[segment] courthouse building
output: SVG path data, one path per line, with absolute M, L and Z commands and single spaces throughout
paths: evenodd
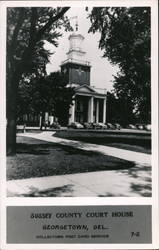
M 67 86 L 74 87 L 75 93 L 73 104 L 69 110 L 69 117 L 67 121 L 60 122 L 58 117 L 54 117 L 49 115 L 49 113 L 45 112 L 45 122 L 51 124 L 55 121 L 59 121 L 61 125 L 65 125 L 75 122 L 83 123 L 87 122 L 96 123 L 100 122 L 102 123 L 106 123 L 106 89 L 99 89 L 92 86 L 90 82 L 91 66 L 90 62 L 86 60 L 86 52 L 84 52 L 82 48 L 82 44 L 84 40 L 84 37 L 76 31 L 68 37 L 69 43 L 69 50 L 67 54 L 66 52 L 67 59 L 61 63 L 61 73 L 65 74 L 66 82 Z M 36 116 L 31 114 L 24 114 L 22 121 L 28 124 L 41 124 L 42 119 L 40 115 Z
M 84 52 L 82 48 L 82 44 L 85 38 L 80 34 L 74 32 L 74 33 L 69 36 L 69 50 L 67 54 L 67 59 L 61 63 L 61 72 L 66 75 L 67 82 L 69 87 L 75 87 L 75 94 L 73 104 L 70 108 L 69 113 L 69 119 L 68 123 L 77 122 L 83 123 L 86 122 L 96 122 L 96 123 L 100 122 L 105 123 L 106 121 L 106 89 L 99 89 L 92 86 L 90 82 L 91 66 L 90 62 L 86 60 L 86 52 Z

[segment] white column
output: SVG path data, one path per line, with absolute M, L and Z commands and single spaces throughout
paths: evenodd
M 73 122 L 75 122 L 75 100 L 73 100 L 73 102 L 71 103 L 73 103 L 71 107 L 70 108 L 69 113 L 70 115 L 69 120 L 69 124 Z
M 106 97 L 103 101 L 103 123 L 106 123 Z
M 42 123 L 42 116 L 40 114 L 39 123 L 39 127 L 41 127 Z
M 94 97 L 92 96 L 89 101 L 89 109 L 88 118 L 88 122 L 91 122 L 92 124 L 93 120 L 93 107 L 94 101 Z
M 48 112 L 45 112 L 45 122 L 48 122 L 49 118 L 49 116 Z
M 76 121 L 75 120 L 75 101 L 73 101 L 72 110 L 72 122 Z
M 54 120 L 54 116 L 49 116 L 49 120 L 50 124 L 52 124 Z
M 97 98 L 96 107 L 96 123 L 100 122 L 99 121 L 99 100 Z

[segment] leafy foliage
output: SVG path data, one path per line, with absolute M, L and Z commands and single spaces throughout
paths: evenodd
M 47 76 L 44 76 L 38 79 L 37 78 L 29 79 L 25 78 L 24 80 L 20 82 L 18 94 L 18 116 L 22 116 L 24 114 L 30 114 L 37 115 L 41 113 L 44 117 L 44 112 L 48 112 L 60 119 L 60 123 L 64 123 L 68 119 L 68 115 L 69 108 L 72 103 L 72 98 L 74 94 L 74 89 L 66 86 L 67 81 L 65 79 L 64 75 L 59 72 L 54 72 Z
M 123 98 L 117 97 L 115 93 L 113 92 L 107 92 L 107 121 L 111 123 L 119 123 L 124 127 L 129 123 L 135 123 L 136 121 L 135 115 L 133 111 L 133 104 L 131 98 L 127 97 L 128 98 Z
M 7 63 L 6 67 L 7 99 L 7 150 L 8 154 L 14 154 L 16 147 L 16 134 L 17 94 L 20 82 L 26 77 L 30 79 L 36 78 L 39 79 L 47 74 L 45 69 L 47 62 L 49 62 L 50 51 L 45 49 L 44 45 L 46 41 L 56 46 L 58 45 L 58 39 L 61 35 L 63 30 L 72 30 L 68 19 L 65 15 L 69 8 L 70 7 L 59 7 L 55 8 L 45 7 L 30 7 L 9 7 L 7 10 Z M 24 93 L 22 89 L 23 95 Z
M 108 8 L 103 7 L 99 8 L 94 8 L 89 16 L 92 24 L 88 32 L 100 32 L 101 35 L 99 43 L 99 48 L 104 52 L 102 57 L 107 57 L 112 64 L 118 64 L 120 71 L 115 77 L 114 82 L 115 91 L 118 97 L 124 100 L 128 98 L 132 99 L 134 110 L 139 120 L 143 122 L 150 122 L 151 99 L 150 82 L 150 34 L 150 7 L 135 7 L 131 8 L 119 7 L 110 7 Z
M 68 30 L 72 30 L 68 18 L 64 14 L 69 8 L 38 8 L 34 7 L 32 8 L 8 8 L 7 15 L 8 13 L 7 24 L 7 54 L 8 56 L 7 61 L 8 69 L 7 73 L 11 73 L 10 71 L 14 72 L 17 66 L 20 66 L 23 60 L 23 68 L 22 73 L 30 73 L 34 72 L 38 74 L 45 71 L 45 66 L 49 61 L 50 52 L 44 48 L 45 40 L 54 45 L 58 47 L 58 38 L 63 34 L 59 31 L 63 28 L 67 31 Z M 59 14 L 62 13 L 62 15 Z

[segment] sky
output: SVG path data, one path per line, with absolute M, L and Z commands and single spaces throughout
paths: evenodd
M 102 57 L 103 53 L 98 47 L 100 37 L 100 33 L 88 33 L 88 30 L 91 24 L 89 19 L 87 18 L 88 12 L 85 11 L 85 8 L 77 8 L 73 7 L 66 13 L 68 17 L 73 28 L 75 27 L 76 19 L 71 17 L 78 16 L 78 32 L 85 37 L 82 47 L 86 54 L 85 59 L 91 63 L 91 76 L 90 85 L 99 88 L 103 88 L 109 91 L 113 88 L 113 76 L 111 75 L 116 75 L 118 70 L 117 66 L 112 66 L 107 59 Z M 48 73 L 60 70 L 60 66 L 61 62 L 67 59 L 67 53 L 69 48 L 69 44 L 68 37 L 73 32 L 64 32 L 61 38 L 59 38 L 59 45 L 57 48 L 52 45 L 48 45 L 47 43 L 46 48 L 55 53 L 51 57 L 50 63 L 47 66 L 47 71 Z

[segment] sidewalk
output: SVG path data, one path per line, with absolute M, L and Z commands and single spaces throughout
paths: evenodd
M 151 165 L 151 155 L 143 153 L 131 151 L 123 149 L 120 149 L 112 147 L 95 144 L 87 143 L 84 142 L 71 140 L 59 138 L 52 135 L 56 132 L 52 132 L 46 131 L 48 132 L 43 132 L 38 134 L 28 133 L 22 133 L 18 135 L 23 136 L 24 136 L 33 138 L 46 141 L 49 142 L 58 143 L 62 145 L 72 146 L 73 147 L 84 150 L 90 151 L 94 151 L 107 155 L 123 159 L 128 161 L 132 161 L 138 163 L 138 164 Z
M 130 161 L 136 162 L 135 169 L 124 170 L 116 171 L 118 170 L 105 171 L 101 171 L 85 173 L 54 176 L 33 178 L 16 180 L 7 181 L 7 195 L 10 197 L 18 196 L 37 197 L 88 197 L 121 196 L 130 197 L 151 196 L 151 156 L 143 153 L 134 152 L 122 149 L 119 149 L 110 147 L 75 141 L 65 139 L 57 138 L 53 136 L 53 132 L 43 132 L 39 134 L 27 133 L 19 134 L 20 136 L 24 136 L 33 138 L 49 142 L 52 142 L 64 145 L 69 145 L 83 150 L 96 151 L 106 155 L 110 155 Z
M 137 178 L 128 174 L 126 170 L 121 171 L 104 171 L 85 173 L 64 175 L 60 176 L 55 176 L 34 178 L 17 180 L 12 180 L 7 182 L 7 188 L 8 190 L 7 195 L 10 197 L 18 196 L 33 197 L 89 197 L 98 197 L 111 196 L 120 197 L 118 196 L 132 197 L 151 196 L 151 184 L 146 180 L 150 179 L 149 172 L 142 170 L 137 173 Z

